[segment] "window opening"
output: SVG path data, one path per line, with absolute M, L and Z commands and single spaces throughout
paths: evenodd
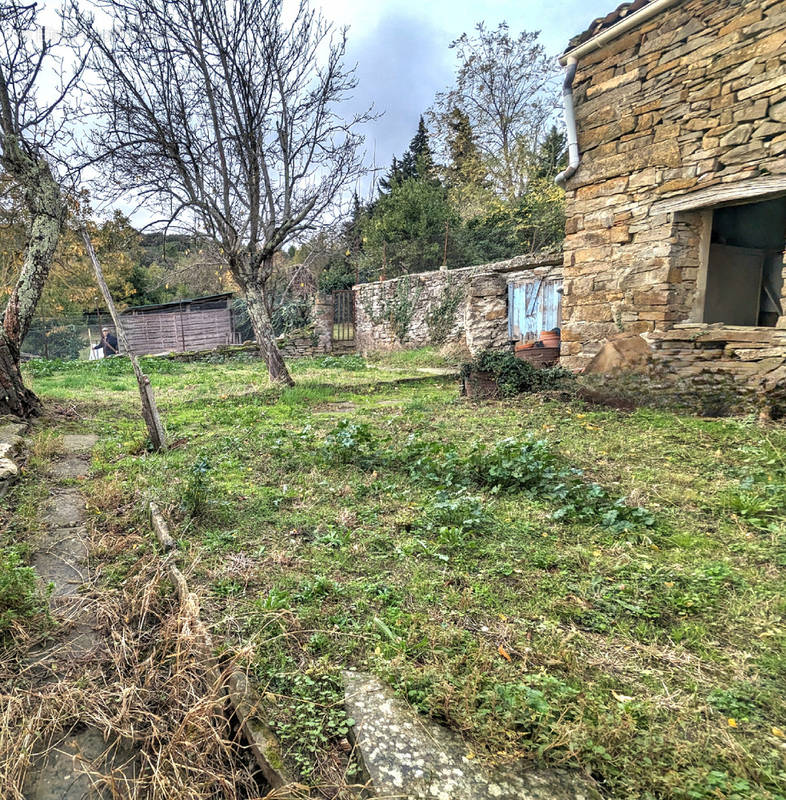
M 783 268 L 786 245 L 786 197 L 754 203 L 714 208 L 703 322 L 733 325 L 775 327 L 783 312 Z

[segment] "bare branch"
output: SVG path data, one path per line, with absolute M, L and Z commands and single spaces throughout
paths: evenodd
M 342 121 L 335 110 L 355 87 L 354 73 L 342 66 L 347 41 L 344 30 L 338 36 L 306 0 L 300 0 L 292 19 L 283 20 L 283 0 L 100 0 L 100 8 L 109 15 L 113 28 L 105 33 L 71 0 L 70 16 L 75 28 L 93 44 L 91 67 L 100 80 L 94 94 L 94 112 L 102 119 L 91 141 L 117 191 L 131 191 L 152 201 L 163 214 L 187 224 L 214 237 L 251 307 L 264 310 L 266 286 L 277 249 L 325 222 L 344 192 L 362 174 L 360 126 L 371 117 L 367 114 Z M 263 341 L 270 321 L 261 318 L 254 323 L 260 345 L 270 357 L 271 373 L 287 373 L 273 343 Z

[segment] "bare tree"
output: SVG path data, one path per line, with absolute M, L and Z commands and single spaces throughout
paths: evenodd
M 284 17 L 283 0 L 110 0 L 99 5 L 112 20 L 112 31 L 104 36 L 72 0 L 72 15 L 77 27 L 93 43 L 92 67 L 100 79 L 93 96 L 101 122 L 94 137 L 95 151 L 115 186 L 162 211 L 166 224 L 192 225 L 216 241 L 247 302 L 250 319 L 272 379 L 293 383 L 273 336 L 269 284 L 275 253 L 286 243 L 321 224 L 345 189 L 361 173 L 359 126 L 369 115 L 342 119 L 337 108 L 355 86 L 354 72 L 344 68 L 345 31 L 336 32 L 303 0 Z
M 33 393 L 25 387 L 20 369 L 20 348 L 31 322 L 52 263 L 66 214 L 60 184 L 46 155 L 63 129 L 55 123 L 54 113 L 72 87 L 81 70 L 81 64 L 71 73 L 71 78 L 55 88 L 51 86 L 53 75 L 60 71 L 56 51 L 62 40 L 51 38 L 38 22 L 36 6 L 12 0 L 0 6 L 0 165 L 21 192 L 27 216 L 26 242 L 22 265 L 5 307 L 0 332 L 0 413 L 28 417 L 40 411 L 40 403 Z M 42 90 L 43 83 L 49 84 L 46 91 Z
M 491 31 L 482 23 L 477 24 L 473 36 L 466 33 L 451 43 L 458 61 L 454 87 L 438 94 L 428 116 L 443 141 L 448 141 L 456 111 L 464 115 L 494 188 L 509 200 L 516 200 L 525 193 L 531 159 L 540 144 L 557 107 L 556 76 L 558 69 L 555 60 L 549 57 L 539 40 L 539 32 L 522 31 L 517 37 L 512 36 L 505 22 Z

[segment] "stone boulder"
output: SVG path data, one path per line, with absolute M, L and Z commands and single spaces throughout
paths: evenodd
M 599 800 L 600 796 L 589 779 L 579 774 L 563 770 L 531 770 L 512 766 L 488 768 L 479 764 L 459 734 L 433 722 L 414 711 L 373 676 L 355 672 L 344 672 L 345 702 L 348 715 L 355 720 L 353 736 L 362 768 L 375 796 L 406 800 Z
M 584 374 L 618 374 L 624 372 L 646 372 L 652 351 L 648 343 L 638 333 L 623 333 L 609 339 L 602 345 L 600 350 L 589 363 L 584 370 Z

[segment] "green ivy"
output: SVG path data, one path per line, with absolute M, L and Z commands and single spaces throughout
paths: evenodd
M 374 311 L 373 298 L 363 298 L 362 303 L 364 310 L 374 325 L 379 325 L 385 322 L 389 324 L 395 337 L 401 345 L 405 342 L 422 292 L 422 287 L 420 283 L 413 289 L 409 275 L 405 275 L 397 281 L 394 292 L 389 296 L 385 295 L 385 290 L 381 289 L 380 305 L 379 312 Z
M 451 284 L 449 281 L 444 288 L 442 295 L 438 304 L 428 312 L 426 319 L 431 343 L 437 345 L 445 344 L 453 327 L 457 309 L 466 296 L 463 286 Z

